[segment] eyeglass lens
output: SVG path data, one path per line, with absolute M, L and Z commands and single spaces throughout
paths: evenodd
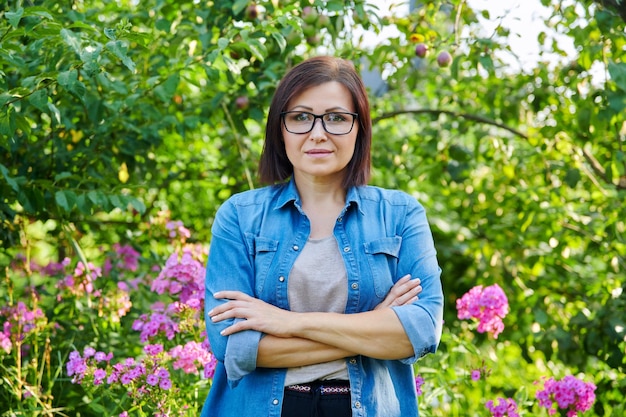
M 320 115 L 316 115 L 308 112 L 286 112 L 282 114 L 285 126 L 288 132 L 299 134 L 307 133 L 311 131 L 317 118 L 321 118 L 324 129 L 331 134 L 348 134 L 352 129 L 356 115 L 352 113 L 342 112 L 331 112 Z

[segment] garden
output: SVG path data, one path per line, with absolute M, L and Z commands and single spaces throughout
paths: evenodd
M 287 69 L 309 56 L 331 54 L 353 60 L 369 86 L 373 126 L 373 185 L 405 190 L 425 206 L 438 250 L 445 296 L 444 330 L 439 351 L 418 361 L 414 370 L 421 416 L 626 416 L 626 47 L 626 12 L 621 1 L 537 0 L 542 11 L 538 33 L 529 36 L 506 25 L 519 14 L 518 2 L 496 13 L 475 0 L 402 2 L 313 0 L 123 0 L 13 1 L 0 7 L 0 416 L 197 416 L 210 389 L 215 362 L 204 328 L 204 267 L 211 243 L 210 227 L 217 208 L 232 194 L 260 186 L 255 173 L 262 146 L 266 114 L 275 86 Z M 538 51 L 534 61 L 522 63 L 519 37 Z

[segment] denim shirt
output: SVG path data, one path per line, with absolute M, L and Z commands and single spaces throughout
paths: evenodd
M 441 337 L 443 313 L 443 297 L 439 267 L 431 231 L 422 205 L 406 193 L 369 186 L 349 188 L 344 209 L 336 220 L 333 233 L 339 245 L 348 276 L 348 298 L 345 314 L 371 311 L 384 299 L 394 283 L 406 274 L 420 278 L 423 289 L 418 300 L 409 305 L 393 307 L 413 347 L 413 356 L 400 360 L 381 360 L 363 356 L 346 357 L 350 382 L 353 417 L 385 417 L 418 416 L 417 396 L 412 364 L 426 354 L 435 352 Z M 244 192 L 231 197 L 218 210 L 212 228 L 212 237 L 206 275 L 206 313 L 224 301 L 213 298 L 215 292 L 223 290 L 238 290 L 281 308 L 289 309 L 287 285 L 290 270 L 310 235 L 310 223 L 303 211 L 294 179 L 287 183 Z M 201 417 L 278 417 L 281 413 L 286 368 L 256 368 L 258 344 L 263 334 L 253 330 L 245 330 L 226 337 L 219 332 L 233 323 L 232 319 L 213 324 L 205 313 L 206 327 L 212 350 L 218 361 L 210 391 L 202 412 Z

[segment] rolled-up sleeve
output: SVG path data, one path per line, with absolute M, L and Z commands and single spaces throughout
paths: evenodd
M 248 250 L 244 237 L 244 233 L 240 230 L 236 206 L 228 201 L 218 211 L 212 227 L 212 236 L 207 264 L 205 282 L 205 318 L 207 333 L 212 351 L 218 360 L 224 363 L 229 383 L 234 384 L 256 368 L 258 347 L 262 334 L 257 331 L 249 330 L 236 333 L 230 336 L 222 336 L 220 332 L 234 323 L 234 318 L 215 323 L 210 320 L 208 313 L 217 306 L 227 301 L 222 299 L 215 299 L 214 294 L 219 291 L 229 290 L 242 292 L 254 296 L 254 270 L 252 258 Z
M 402 241 L 399 257 L 399 277 L 409 273 L 414 278 L 420 278 L 422 290 L 417 301 L 409 305 L 392 307 L 401 322 L 413 347 L 414 355 L 401 361 L 410 365 L 426 354 L 435 352 L 440 342 L 442 332 L 443 316 L 443 293 L 441 281 L 441 270 L 438 263 L 432 233 L 424 209 L 418 202 L 413 200 L 414 204 L 410 204 L 407 211 L 406 220 L 401 231 Z

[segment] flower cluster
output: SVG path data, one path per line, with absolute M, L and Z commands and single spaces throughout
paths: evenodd
M 153 295 L 158 296 L 158 301 L 151 303 L 145 313 L 139 315 L 132 324 L 131 328 L 138 333 L 138 342 L 144 345 L 144 355 L 113 361 L 113 355 L 105 355 L 89 347 L 85 349 L 82 355 L 77 351 L 72 352 L 66 365 L 67 371 L 73 382 L 88 387 L 106 386 L 108 391 L 117 390 L 127 394 L 132 404 L 119 416 L 129 416 L 136 407 L 143 408 L 155 417 L 172 416 L 173 406 L 181 416 L 190 411 L 187 404 L 179 404 L 184 395 L 198 395 L 195 387 L 193 393 L 189 393 L 189 380 L 183 380 L 185 374 L 199 375 L 205 380 L 213 377 L 217 361 L 211 351 L 205 331 L 199 331 L 203 328 L 204 290 L 204 259 L 209 251 L 199 245 L 189 245 L 181 244 L 169 257 L 162 268 L 151 269 L 159 272 L 156 278 L 145 277 L 141 280 L 126 279 L 118 282 L 112 292 L 100 291 L 94 285 L 82 294 L 99 297 L 97 306 L 108 306 L 111 321 L 116 322 L 132 308 L 131 289 L 140 289 L 139 284 L 147 285 Z M 121 271 L 137 272 L 139 254 L 131 246 L 114 246 L 113 260 L 105 262 L 104 273 L 116 272 L 118 277 L 122 277 Z M 181 224 L 176 224 L 176 230 L 184 235 Z M 98 271 L 91 266 L 89 271 Z M 126 408 L 128 404 L 118 406 Z
M 196 248 L 191 246 L 188 246 L 183 249 L 182 256 L 175 252 L 167 260 L 164 267 L 156 279 L 152 282 L 151 289 L 159 294 L 169 293 L 178 297 L 180 303 L 186 304 L 199 310 L 202 310 L 204 305 L 204 283 L 205 271 L 204 266 L 201 260 L 204 254 Z
M 519 417 L 517 406 L 517 403 L 511 398 L 504 398 L 500 397 L 498 400 L 498 405 L 495 405 L 494 401 L 492 400 L 487 401 L 486 407 L 491 413 L 493 417 L 506 417 L 504 416 L 513 417 Z
M 179 345 L 170 350 L 169 355 L 176 361 L 172 364 L 173 369 L 180 369 L 189 374 L 197 374 L 199 367 L 203 369 L 203 376 L 206 378 L 212 378 L 214 373 L 217 362 L 215 356 L 210 353 L 210 349 L 207 338 L 202 344 L 195 341 L 188 342 L 183 346 Z
M 132 323 L 132 329 L 136 331 L 140 331 L 140 342 L 145 343 L 160 335 L 164 335 L 168 340 L 172 340 L 179 331 L 179 323 L 173 318 L 175 305 L 171 303 L 167 308 L 163 302 L 157 302 L 150 307 L 152 314 L 143 314 L 136 320 Z
M 567 417 L 574 417 L 578 415 L 578 412 L 583 412 L 590 409 L 595 400 L 595 392 L 596 386 L 592 383 L 587 383 L 573 376 L 569 375 L 558 381 L 553 378 L 545 379 L 543 389 L 536 392 L 536 397 L 539 401 L 539 405 L 548 409 L 549 415 L 554 415 L 558 409 L 567 410 Z
M 20 300 L 16 305 L 11 306 L 7 306 L 0 308 L 0 318 L 4 318 L 4 322 L 0 331 L 0 349 L 9 354 L 12 349 L 14 344 L 23 341 L 28 334 L 34 331 L 38 327 L 46 324 L 47 320 L 42 310 L 38 308 L 30 309 Z
M 85 294 L 93 294 L 97 296 L 99 295 L 94 285 L 94 281 L 98 278 L 102 276 L 102 269 L 93 265 L 90 261 L 86 265 L 79 261 L 73 272 L 73 274 L 67 275 L 58 283 L 58 288 L 62 291 L 66 291 L 76 296 L 81 296 Z M 62 296 L 61 294 L 58 295 L 59 301 L 61 300 Z
M 86 377 L 91 377 L 91 383 L 96 386 L 105 382 L 109 385 L 120 384 L 126 386 L 132 384 L 138 385 L 138 392 L 145 394 L 152 387 L 158 386 L 161 390 L 169 390 L 172 386 L 169 370 L 159 365 L 165 355 L 160 355 L 164 348 L 160 345 L 145 345 L 144 350 L 149 356 L 140 360 L 133 358 L 127 358 L 121 362 L 111 365 L 113 353 L 96 352 L 92 347 L 85 347 L 82 357 L 79 351 L 71 351 L 66 367 L 68 376 L 72 376 L 72 383 L 82 384 Z
M 72 377 L 72 383 L 82 383 L 85 377 L 89 376 L 93 377 L 93 385 L 100 385 L 107 376 L 106 371 L 97 366 L 102 365 L 107 366 L 113 357 L 112 353 L 105 353 L 88 346 L 84 348 L 82 357 L 78 351 L 72 351 L 69 356 L 69 360 L 66 364 L 67 375 Z
M 478 319 L 479 323 L 477 329 L 480 334 L 486 332 L 492 333 L 495 339 L 503 331 L 504 327 L 502 320 L 509 312 L 509 307 L 507 298 L 503 290 L 496 284 L 484 288 L 480 285 L 473 288 L 456 301 L 456 305 L 459 319 Z
M 140 254 L 130 245 L 122 245 L 115 243 L 112 248 L 116 259 L 111 259 L 111 257 L 107 257 L 103 267 L 104 275 L 108 275 L 113 269 L 120 271 L 128 271 L 132 272 L 137 271 Z

